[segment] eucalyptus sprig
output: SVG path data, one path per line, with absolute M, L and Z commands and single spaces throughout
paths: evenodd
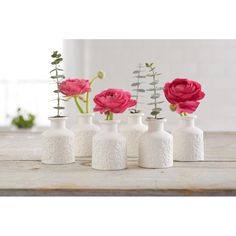
M 51 63 L 54 67 L 54 69 L 50 71 L 50 74 L 54 73 L 54 75 L 51 75 L 51 79 L 53 79 L 56 85 L 56 90 L 52 91 L 57 94 L 57 98 L 55 99 L 57 102 L 56 106 L 54 107 L 53 108 L 57 110 L 57 114 L 56 117 L 60 117 L 60 110 L 64 109 L 64 108 L 61 104 L 61 100 L 63 100 L 60 96 L 59 86 L 60 82 L 66 77 L 62 74 L 63 69 L 60 68 L 60 64 L 63 60 L 62 55 L 57 51 L 53 51 L 51 57 L 53 61 Z
M 132 82 L 131 85 L 132 87 L 136 87 L 135 88 L 131 90 L 135 92 L 132 96 L 137 102 L 135 107 L 132 109 L 130 109 L 130 113 L 135 114 L 133 113 L 138 113 L 141 111 L 138 108 L 139 101 L 140 95 L 140 93 L 144 93 L 145 91 L 145 89 L 141 88 L 141 83 L 142 85 L 141 79 L 144 79 L 146 76 L 142 74 L 144 66 L 141 64 L 140 63 L 137 67 L 137 68 L 134 72 L 133 70 L 134 77 L 136 80 L 136 82 Z
M 159 84 L 159 80 L 156 78 L 161 75 L 161 73 L 157 73 L 155 69 L 157 68 L 154 65 L 154 63 L 145 63 L 145 65 L 149 70 L 148 75 L 147 73 L 146 77 L 150 77 L 152 80 L 152 82 L 148 84 L 152 85 L 150 86 L 152 87 L 146 90 L 147 91 L 153 92 L 152 93 L 150 98 L 153 99 L 153 102 L 147 104 L 153 106 L 153 108 L 150 114 L 152 115 L 150 116 L 154 116 L 155 119 L 158 119 L 158 117 L 157 117 L 161 111 L 162 110 L 159 106 L 159 104 L 163 103 L 165 101 L 158 101 L 158 97 L 159 98 L 161 94 L 160 95 L 159 91 L 163 90 L 163 87 L 159 87 L 158 84 Z

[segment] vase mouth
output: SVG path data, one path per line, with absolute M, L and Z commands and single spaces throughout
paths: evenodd
M 190 120 L 198 118 L 197 117 L 197 115 L 190 115 L 186 116 L 181 116 L 180 118 L 184 120 Z
M 129 113 L 128 116 L 129 117 L 144 116 L 145 114 L 142 112 L 138 112 L 140 113 Z
M 52 116 L 50 117 L 47 118 L 51 121 L 56 120 L 66 120 L 69 118 L 66 116 Z
M 118 124 L 122 121 L 118 120 L 100 120 L 99 123 L 102 124 Z
M 81 113 L 77 114 L 77 117 L 87 117 L 85 116 L 90 117 L 95 115 L 95 114 L 91 112 L 92 113 Z
M 147 118 L 146 121 L 148 122 L 157 123 L 166 122 L 167 120 L 167 119 L 163 117 L 164 118 L 156 118 L 158 119 L 152 118 Z

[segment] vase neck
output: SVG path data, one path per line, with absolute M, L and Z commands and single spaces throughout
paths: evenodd
M 81 114 L 78 116 L 78 120 L 79 124 L 92 124 L 93 120 L 93 114 Z
M 119 122 L 115 121 L 104 121 L 102 122 L 101 123 L 101 127 L 103 131 L 110 132 L 118 132 L 118 126 Z
M 58 129 L 62 129 L 66 127 L 66 121 L 65 123 L 66 119 L 64 118 L 49 118 L 51 122 L 51 127 L 54 128 Z
M 180 126 L 183 127 L 194 127 L 195 125 L 195 117 L 181 117 L 180 120 Z
M 132 115 L 132 114 L 128 116 L 128 124 L 134 124 L 132 125 L 136 124 L 139 125 L 137 124 L 142 124 L 142 120 L 143 114 L 136 114 Z
M 166 119 L 152 119 L 154 120 L 150 120 L 146 121 L 148 122 L 148 131 L 152 131 L 150 132 L 157 131 L 163 131 L 164 129 L 164 121 L 165 123 Z

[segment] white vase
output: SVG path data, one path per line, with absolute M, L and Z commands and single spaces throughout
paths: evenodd
M 52 117 L 48 119 L 51 121 L 51 127 L 42 134 L 43 138 L 42 137 L 43 142 L 42 153 L 42 162 L 46 164 L 66 164 L 73 163 L 75 160 L 74 149 L 74 136 L 73 132 L 66 128 L 65 125 L 65 121 L 68 117 Z
M 93 138 L 92 161 L 92 168 L 100 170 L 118 170 L 125 169 L 127 166 L 126 143 L 126 139 L 118 130 L 118 125 L 119 121 L 113 120 L 108 121 L 101 121 L 101 129 Z
M 173 131 L 174 149 L 174 160 L 179 161 L 200 161 L 204 160 L 204 148 L 203 131 L 195 126 L 195 122 L 196 116 L 187 116 L 185 117 L 180 117 L 180 122 L 178 128 Z
M 165 131 L 164 128 L 164 123 L 167 119 L 149 119 L 147 120 L 148 124 L 148 131 L 147 131 L 141 136 L 139 146 L 139 165 L 140 167 L 149 168 L 167 168 L 173 166 L 173 140 L 172 135 Z
M 93 118 L 94 114 L 92 113 L 85 113 L 83 114 L 79 114 L 78 117 L 78 122 L 76 126 L 74 127 L 75 139 L 75 153 L 76 157 L 91 157 L 92 155 L 92 139 L 95 134 L 99 131 L 99 127 L 93 123 Z
M 126 138 L 127 140 L 127 156 L 130 157 L 138 157 L 139 155 L 138 151 L 139 149 L 139 140 L 141 135 L 146 131 L 147 131 L 147 125 L 143 124 L 142 117 L 145 115 L 142 113 L 137 113 L 133 114 L 129 114 L 128 119 L 128 121 L 126 125 L 122 127 L 122 132 Z

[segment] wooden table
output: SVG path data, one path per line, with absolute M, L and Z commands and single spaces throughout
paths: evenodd
M 41 162 L 36 160 L 21 161 L 17 160 L 9 160 L 0 155 L 0 195 L 5 196 L 49 196 L 86 196 L 90 195 L 95 196 L 176 196 L 201 196 L 216 195 L 221 196 L 236 195 L 236 133 L 230 132 L 223 132 L 219 133 L 205 133 L 205 152 L 206 160 L 203 162 L 175 162 L 173 168 L 165 169 L 145 169 L 137 167 L 137 159 L 129 159 L 128 165 L 128 169 L 120 171 L 98 171 L 91 169 L 91 160 L 84 158 L 78 159 L 75 164 L 53 166 L 41 164 Z

